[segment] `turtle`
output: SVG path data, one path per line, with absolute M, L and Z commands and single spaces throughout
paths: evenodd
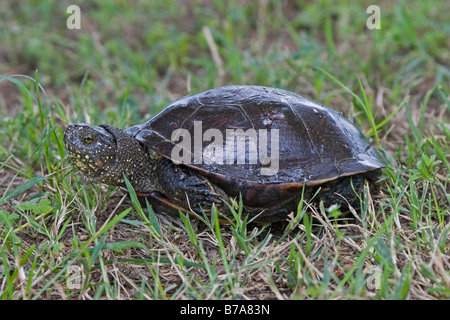
M 286 220 L 289 214 L 296 211 L 301 199 L 317 205 L 321 200 L 326 208 L 336 204 L 342 211 L 351 206 L 358 209 L 365 182 L 373 186 L 380 177 L 385 166 L 378 153 L 361 131 L 339 112 L 292 92 L 281 89 L 254 85 L 230 85 L 183 97 L 169 104 L 147 122 L 122 130 L 107 124 L 94 125 L 82 123 L 69 125 L 64 131 L 64 145 L 70 158 L 78 169 L 91 181 L 126 188 L 124 177 L 128 179 L 138 196 L 148 199 L 154 211 L 177 215 L 181 212 L 208 213 L 215 208 L 227 217 L 242 202 L 244 214 L 256 222 L 270 222 Z

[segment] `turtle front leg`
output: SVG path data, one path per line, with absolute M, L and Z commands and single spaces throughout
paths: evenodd
M 144 207 L 146 205 L 145 200 L 146 198 L 151 205 L 152 209 L 156 212 L 163 212 L 173 216 L 179 216 L 179 211 L 186 213 L 187 211 L 186 209 L 174 203 L 169 199 L 161 192 L 157 190 L 149 190 L 151 191 L 141 192 L 137 191 L 136 194 L 139 198 L 139 200 Z M 121 186 L 121 190 L 128 194 L 128 189 Z
M 229 202 L 229 198 L 223 190 L 211 183 L 208 179 L 193 171 L 185 167 L 177 165 L 165 158 L 160 158 L 158 161 L 156 176 L 158 180 L 161 191 L 174 203 L 186 209 L 186 211 L 193 211 L 201 214 L 201 210 L 210 211 L 213 204 L 220 209 L 229 209 L 224 205 L 223 200 Z

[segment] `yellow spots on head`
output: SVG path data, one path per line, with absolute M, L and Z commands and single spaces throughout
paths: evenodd
M 88 159 L 90 158 L 89 155 L 85 155 L 85 158 Z
M 81 170 L 86 170 L 87 168 L 87 166 L 81 161 L 78 161 L 74 162 L 77 167 Z

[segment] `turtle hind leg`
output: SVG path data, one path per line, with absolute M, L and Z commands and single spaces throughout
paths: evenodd
M 345 211 L 349 210 L 349 205 L 358 210 L 360 207 L 360 200 L 358 195 L 361 197 L 364 191 L 364 184 L 367 179 L 372 186 L 373 182 L 371 177 L 364 174 L 359 174 L 351 176 L 342 177 L 321 186 L 321 189 L 313 201 L 316 202 L 323 201 L 325 209 L 333 205 L 340 205 L 341 210 Z
M 213 204 L 220 209 L 225 209 L 229 208 L 225 205 L 222 200 L 229 201 L 227 194 L 221 189 L 213 184 L 206 178 L 184 166 L 175 164 L 170 160 L 165 158 L 161 158 L 158 163 L 158 168 L 156 173 L 161 190 L 167 198 L 177 205 L 188 210 L 185 211 L 193 211 L 200 214 L 204 210 L 209 212 Z

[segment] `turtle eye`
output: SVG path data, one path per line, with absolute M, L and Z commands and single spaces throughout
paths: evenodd
M 87 133 L 83 135 L 82 139 L 85 144 L 92 144 L 95 140 L 95 135 L 92 133 Z

